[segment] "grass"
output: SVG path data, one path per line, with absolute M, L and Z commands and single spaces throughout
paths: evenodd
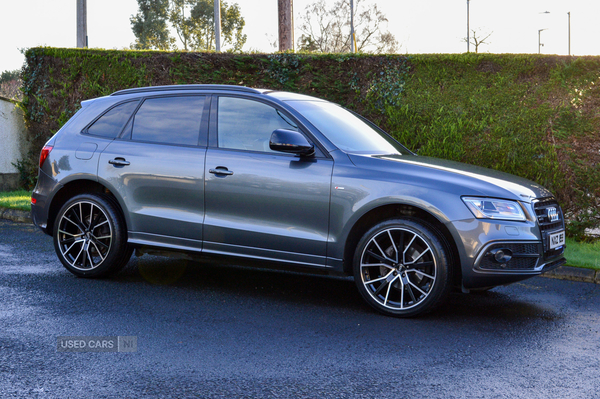
M 580 242 L 567 238 L 566 242 L 567 248 L 565 252 L 565 256 L 567 260 L 567 265 L 577 267 L 588 268 L 600 270 L 600 241 L 596 241 L 592 243 Z
M 26 211 L 31 211 L 31 192 L 24 190 L 16 190 L 18 191 L 4 192 L 0 192 L 0 207 L 10 208 L 15 209 Z

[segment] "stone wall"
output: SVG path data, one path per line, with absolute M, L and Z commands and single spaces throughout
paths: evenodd
M 0 191 L 7 191 L 16 189 L 19 182 L 19 177 L 18 170 L 13 164 L 22 159 L 27 152 L 27 147 L 25 139 L 25 133 L 26 129 L 22 112 L 13 101 L 0 97 Z

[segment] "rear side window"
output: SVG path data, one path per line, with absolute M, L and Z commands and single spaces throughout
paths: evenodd
M 198 145 L 199 135 L 205 97 L 201 96 L 183 96 L 179 97 L 152 98 L 144 101 L 134 118 L 131 140 L 182 145 Z
M 116 106 L 103 115 L 87 129 L 87 133 L 90 134 L 110 138 L 114 138 L 119 135 L 138 103 L 137 101 L 130 101 Z

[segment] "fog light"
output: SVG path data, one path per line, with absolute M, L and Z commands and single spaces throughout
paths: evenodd
M 512 252 L 508 249 L 495 249 L 489 252 L 491 256 L 494 261 L 501 264 L 505 264 L 509 262 L 512 258 Z
M 502 250 L 498 250 L 494 255 L 494 258 L 497 262 L 502 263 L 505 255 L 503 251 Z

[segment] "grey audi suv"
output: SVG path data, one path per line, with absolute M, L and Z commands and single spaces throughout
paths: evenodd
M 563 214 L 551 192 L 528 180 L 484 168 L 415 155 L 371 122 L 336 104 L 313 97 L 293 93 L 224 85 L 182 85 L 126 89 L 105 97 L 84 101 L 80 109 L 47 143 L 41 152 L 38 183 L 32 195 L 32 214 L 35 224 L 52 237 L 58 258 L 69 271 L 79 277 L 102 277 L 118 271 L 127 263 L 133 252 L 219 257 L 248 261 L 256 265 L 354 277 L 359 292 L 369 305 L 387 315 L 406 317 L 428 312 L 443 301 L 450 290 L 483 290 L 535 276 L 564 263 L 565 236 Z

